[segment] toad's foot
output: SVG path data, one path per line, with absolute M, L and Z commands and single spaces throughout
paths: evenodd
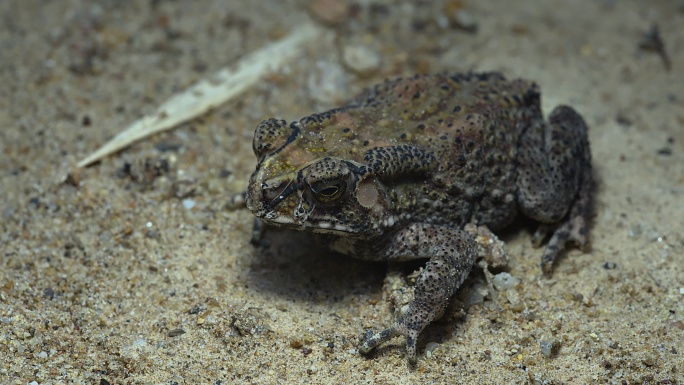
M 576 198 L 571 207 L 565 221 L 561 222 L 552 234 L 542 257 L 541 267 L 544 274 L 549 277 L 553 271 L 553 264 L 559 254 L 566 248 L 566 244 L 569 240 L 581 248 L 586 250 L 588 246 L 589 219 L 592 209 L 592 195 L 594 187 L 591 165 L 591 156 L 586 134 L 587 128 L 581 117 L 569 107 L 562 106 L 555 109 L 549 117 L 549 126 L 555 131 L 556 135 L 562 136 L 558 133 L 580 132 L 574 149 L 581 155 L 576 157 L 575 173 L 579 174 L 580 183 Z
M 570 213 L 569 219 L 561 224 L 553 233 L 548 243 L 542 258 L 541 267 L 543 272 L 547 277 L 552 275 L 553 271 L 553 265 L 558 256 L 566 247 L 566 243 L 570 241 L 586 251 L 588 248 L 588 226 L 587 222 L 590 210 L 590 199 L 583 197 L 583 192 L 591 188 L 583 186 L 586 184 L 592 184 L 591 179 L 585 179 L 580 193 L 580 197 L 573 207 Z
M 430 258 L 415 284 L 413 300 L 402 314 L 389 328 L 377 333 L 366 333 L 359 349 L 362 354 L 367 354 L 378 345 L 398 335 L 405 336 L 409 363 L 414 366 L 417 362 L 416 347 L 418 336 L 426 326 L 441 316 L 450 298 L 466 278 L 478 254 L 477 245 L 472 235 L 464 231 L 434 225 L 418 223 L 399 231 L 389 238 L 386 246 L 383 251 L 385 257 L 390 260 L 403 260 L 421 258 Z
M 582 247 L 587 243 L 588 223 L 591 207 L 591 198 L 593 186 L 591 168 L 591 155 L 587 135 L 587 127 L 580 115 L 568 106 L 559 106 L 552 111 L 548 124 L 531 124 L 521 138 L 520 166 L 518 200 L 519 206 L 525 215 L 542 223 L 540 230 L 535 235 L 533 240 L 538 244 L 546 232 L 553 232 L 542 259 L 541 266 L 545 275 L 551 275 L 554 261 L 565 248 L 567 241 L 573 241 Z
M 368 354 L 377 346 L 387 341 L 396 336 L 403 335 L 406 337 L 406 347 L 409 364 L 413 366 L 417 363 L 416 345 L 420 330 L 414 329 L 410 329 L 406 320 L 403 317 L 398 320 L 390 327 L 380 332 L 373 333 L 370 329 L 364 336 L 362 344 L 359 348 L 360 353 L 364 355 Z

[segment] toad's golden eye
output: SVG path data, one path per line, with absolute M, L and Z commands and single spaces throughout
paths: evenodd
M 346 184 L 341 181 L 337 181 L 333 182 L 322 182 L 315 185 L 310 188 L 314 197 L 319 203 L 328 204 L 337 201 L 343 197 L 346 191 Z

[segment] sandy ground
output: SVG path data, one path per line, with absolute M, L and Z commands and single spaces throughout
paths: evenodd
M 361 383 L 562 384 L 681 384 L 684 380 L 684 45 L 684 3 L 680 1 L 433 1 L 402 2 L 360 0 L 356 2 L 252 1 L 18 1 L 0 1 L 0 383 L 179 384 Z M 256 161 L 251 149 L 252 130 L 262 119 L 275 116 L 290 120 L 331 107 L 383 78 L 420 72 L 499 70 L 511 77 L 531 78 L 541 84 L 545 112 L 561 102 L 574 106 L 588 120 L 598 186 L 590 252 L 574 250 L 558 263 L 553 279 L 542 278 L 538 264 L 541 250 L 530 247 L 531 228 L 524 224 L 501 234 L 511 258 L 507 271 L 521 281 L 516 287 L 473 302 L 485 287 L 481 272 L 475 269 L 443 319 L 426 329 L 419 343 L 420 361 L 414 370 L 407 365 L 401 338 L 388 343 L 368 359 L 356 352 L 363 330 L 389 325 L 394 314 L 382 291 L 387 266 L 335 255 L 311 243 L 306 234 L 267 233 L 261 248 L 250 245 L 253 218 L 246 209 L 230 207 L 230 196 L 243 190 Z M 238 99 L 168 133 L 154 136 L 81 171 L 75 163 L 178 90 L 280 37 L 310 17 L 329 31 L 306 54 L 270 75 Z M 672 69 L 644 37 L 657 24 Z

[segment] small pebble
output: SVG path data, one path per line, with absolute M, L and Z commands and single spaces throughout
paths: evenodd
M 651 367 L 655 365 L 655 359 L 652 357 L 648 357 L 643 360 L 643 364 L 649 367 Z
M 241 206 L 245 204 L 245 195 L 241 193 L 237 194 L 235 194 L 232 198 L 232 204 L 237 206 Z
M 519 293 L 514 289 L 509 289 L 505 291 L 506 297 L 512 307 L 510 308 L 516 312 L 522 312 L 525 308 L 525 306 Z
M 514 287 L 518 285 L 520 280 L 514 277 L 510 273 L 503 272 L 493 276 L 492 283 L 497 291 L 503 291 Z
M 523 319 L 528 320 L 526 321 L 531 321 L 535 320 L 537 316 L 536 315 L 534 312 L 527 308 L 525 308 L 524 310 L 523 308 L 522 315 Z
M 432 353 L 438 346 L 439 348 L 439 344 L 435 342 L 431 342 L 426 345 L 426 357 L 429 358 L 432 356 Z
M 298 349 L 302 347 L 303 345 L 303 340 L 296 338 L 295 339 L 291 339 L 289 343 L 291 348 Z
M 190 199 L 184 199 L 182 202 L 183 206 L 188 210 L 191 210 L 194 206 L 195 208 L 196 203 L 194 200 Z
M 548 358 L 552 358 L 556 356 L 561 345 L 560 341 L 555 339 L 551 341 L 543 340 L 540 341 L 540 349 L 542 354 Z
M 454 16 L 454 21 L 455 27 L 470 33 L 476 32 L 478 26 L 477 21 L 473 15 L 469 12 L 464 10 L 458 10 Z
M 359 45 L 352 45 L 350 46 L 346 46 L 343 51 L 343 59 L 346 66 L 355 72 L 360 75 L 367 75 L 371 74 L 379 69 L 381 62 L 381 58 L 378 52 L 367 46 Z
M 319 21 L 331 25 L 338 25 L 345 21 L 348 13 L 348 5 L 346 1 L 334 0 L 315 0 L 309 4 L 309 10 L 313 17 Z

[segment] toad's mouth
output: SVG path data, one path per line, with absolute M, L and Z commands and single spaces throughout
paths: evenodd
M 352 227 L 327 220 L 308 219 L 302 220 L 296 219 L 295 215 L 281 215 L 274 211 L 271 211 L 264 214 L 260 219 L 269 224 L 272 225 L 300 231 L 310 231 L 315 233 L 326 234 L 348 235 L 357 233 Z
M 307 231 L 324 234 L 350 235 L 358 233 L 353 227 L 342 224 L 334 215 L 307 201 L 304 197 L 299 183 L 290 182 L 277 187 L 264 184 L 259 188 L 248 191 L 247 198 L 247 207 L 256 217 L 268 224 L 278 227 L 282 227 L 300 231 Z

